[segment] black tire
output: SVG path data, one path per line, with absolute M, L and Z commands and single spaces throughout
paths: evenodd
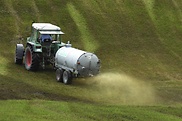
M 63 73 L 63 83 L 67 85 L 72 83 L 72 76 L 70 71 L 66 71 L 66 69 Z
M 57 69 L 56 72 L 56 80 L 59 82 L 63 82 L 63 70 L 61 69 Z
M 14 60 L 15 62 L 15 64 L 17 64 L 21 65 L 23 62 L 24 48 L 22 44 L 17 44 L 16 47 Z
M 39 61 L 40 63 L 39 58 L 38 54 L 33 52 L 33 48 L 29 46 L 27 46 L 25 50 L 25 67 L 27 70 L 34 71 L 38 70 L 39 66 Z

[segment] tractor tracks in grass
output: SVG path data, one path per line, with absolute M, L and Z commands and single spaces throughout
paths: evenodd
M 17 10 L 14 10 L 12 1 L 11 0 L 7 0 L 5 3 L 5 5 L 8 9 L 10 13 L 13 17 L 14 18 L 15 18 L 14 22 L 15 20 L 15 23 L 16 32 L 19 36 L 20 32 L 20 27 L 19 27 L 22 20 L 20 18 L 16 11 Z

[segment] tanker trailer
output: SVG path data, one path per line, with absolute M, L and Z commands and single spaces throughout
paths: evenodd
M 75 77 L 85 77 L 97 75 L 99 73 L 100 65 L 100 61 L 96 55 L 92 53 L 88 52 L 73 48 L 70 46 L 64 46 L 66 47 L 62 47 L 56 52 L 55 59 L 56 76 L 56 80 L 64 83 L 65 84 L 69 84 L 72 82 L 72 78 Z

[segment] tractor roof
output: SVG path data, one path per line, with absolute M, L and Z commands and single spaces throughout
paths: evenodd
M 48 23 L 34 23 L 33 22 L 32 27 L 37 30 L 42 34 L 65 34 L 59 30 L 61 30 L 61 28 L 55 25 Z

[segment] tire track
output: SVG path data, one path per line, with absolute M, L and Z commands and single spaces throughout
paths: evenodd
M 6 0 L 5 2 L 5 6 L 9 9 L 8 10 L 13 18 L 14 18 L 15 24 L 14 22 L 16 30 L 16 35 L 19 36 L 20 36 L 20 25 L 22 20 L 20 18 L 18 14 L 14 8 L 13 7 L 12 1 L 10 0 Z
M 41 15 L 39 14 L 40 12 L 36 4 L 35 0 L 30 1 L 32 2 L 32 7 L 35 12 L 35 16 L 36 16 L 38 23 L 41 19 Z

